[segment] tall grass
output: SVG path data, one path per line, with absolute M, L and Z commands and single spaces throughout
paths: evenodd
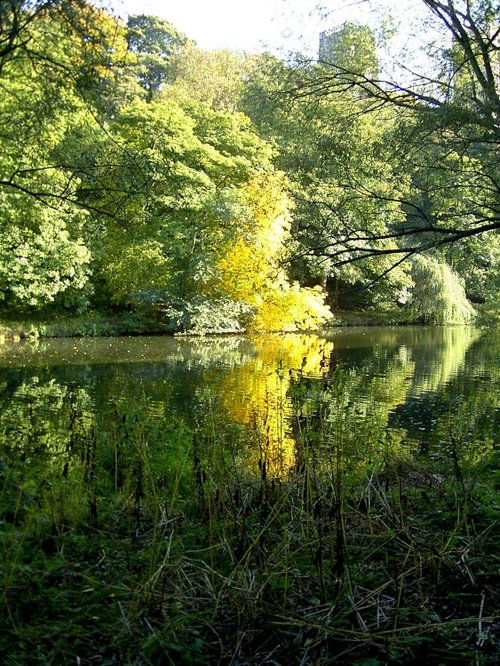
M 497 663 L 499 655 L 498 526 L 494 512 L 494 460 L 464 466 L 458 440 L 450 443 L 456 453 L 439 468 L 418 461 L 375 420 L 360 414 L 350 402 L 349 376 L 338 370 L 326 381 L 313 383 L 299 373 L 291 387 L 290 430 L 296 445 L 293 465 L 277 474 L 270 458 L 279 454 L 280 444 L 258 429 L 230 424 L 213 396 L 207 395 L 193 427 L 178 417 L 155 421 L 142 405 L 116 405 L 100 416 L 90 414 L 70 400 L 61 407 L 62 427 L 56 442 L 35 421 L 18 433 L 5 433 L 0 464 L 1 522 L 0 549 L 2 575 L 0 653 L 6 666 L 40 664 L 154 665 L 159 664 L 384 664 L 388 663 L 467 664 Z

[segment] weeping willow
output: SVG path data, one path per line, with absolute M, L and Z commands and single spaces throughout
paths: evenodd
M 416 319 L 422 323 L 442 325 L 459 324 L 470 324 L 475 320 L 476 312 L 466 295 L 464 287 L 459 277 L 445 261 L 431 257 L 418 256 L 413 260 L 411 272 L 414 285 L 412 292 L 412 300 L 410 306 Z

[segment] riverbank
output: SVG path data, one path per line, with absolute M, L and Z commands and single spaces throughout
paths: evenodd
M 0 341 L 5 340 L 70 337 L 108 337 L 128 335 L 147 335 L 168 334 L 166 327 L 159 322 L 135 312 L 105 311 L 93 311 L 80 315 L 57 314 L 49 316 L 25 316 L 18 319 L 0 315 Z M 396 309 L 385 311 L 373 311 L 335 310 L 331 327 L 354 326 L 381 326 L 410 325 L 416 322 L 409 321 L 402 311 Z
M 57 314 L 43 317 L 27 316 L 17 319 L 0 316 L 0 340 L 12 340 L 69 337 L 109 337 L 127 335 L 152 335 L 165 333 L 165 329 L 158 323 L 144 317 L 138 313 L 93 311 L 80 315 Z

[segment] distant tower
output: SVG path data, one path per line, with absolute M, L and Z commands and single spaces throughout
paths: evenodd
M 341 28 L 334 30 L 321 32 L 319 38 L 319 61 L 324 64 L 328 64 L 349 70 L 367 77 L 376 77 L 378 73 L 378 62 L 376 52 L 376 44 L 373 31 L 367 26 L 351 23 L 345 23 Z

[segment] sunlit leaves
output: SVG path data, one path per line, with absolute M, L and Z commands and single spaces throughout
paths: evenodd
M 170 69 L 172 80 L 172 84 L 166 92 L 178 98 L 192 100 L 206 104 L 216 111 L 232 111 L 237 110 L 244 86 L 246 63 L 241 55 L 223 50 L 206 52 L 199 49 L 192 43 L 186 43 L 171 59 Z
M 32 205 L 29 215 L 22 219 L 23 214 L 15 209 L 10 211 L 2 206 L 3 220 L 0 236 L 0 300 L 10 306 L 24 306 L 41 307 L 55 300 L 57 296 L 70 292 L 74 297 L 83 292 L 88 283 L 90 272 L 90 253 L 82 238 L 71 238 L 62 216 L 53 211 Z M 4 216 L 10 212 L 10 218 Z
M 248 303 L 253 307 L 254 315 L 251 327 L 257 330 L 296 330 L 315 329 L 332 316 L 324 303 L 324 295 L 321 289 L 303 289 L 296 283 L 291 285 L 281 264 L 287 257 L 287 246 L 290 236 L 290 215 L 291 203 L 285 192 L 286 180 L 281 173 L 263 173 L 256 176 L 245 188 L 245 196 L 251 213 L 248 225 L 231 245 L 226 248 L 219 263 L 216 282 L 220 290 L 231 298 Z
M 411 306 L 417 317 L 427 324 L 467 324 L 474 320 L 475 312 L 466 296 L 464 288 L 457 274 L 444 261 L 440 261 L 433 258 L 420 256 L 412 260 L 412 275 L 415 285 L 412 292 L 412 301 Z

